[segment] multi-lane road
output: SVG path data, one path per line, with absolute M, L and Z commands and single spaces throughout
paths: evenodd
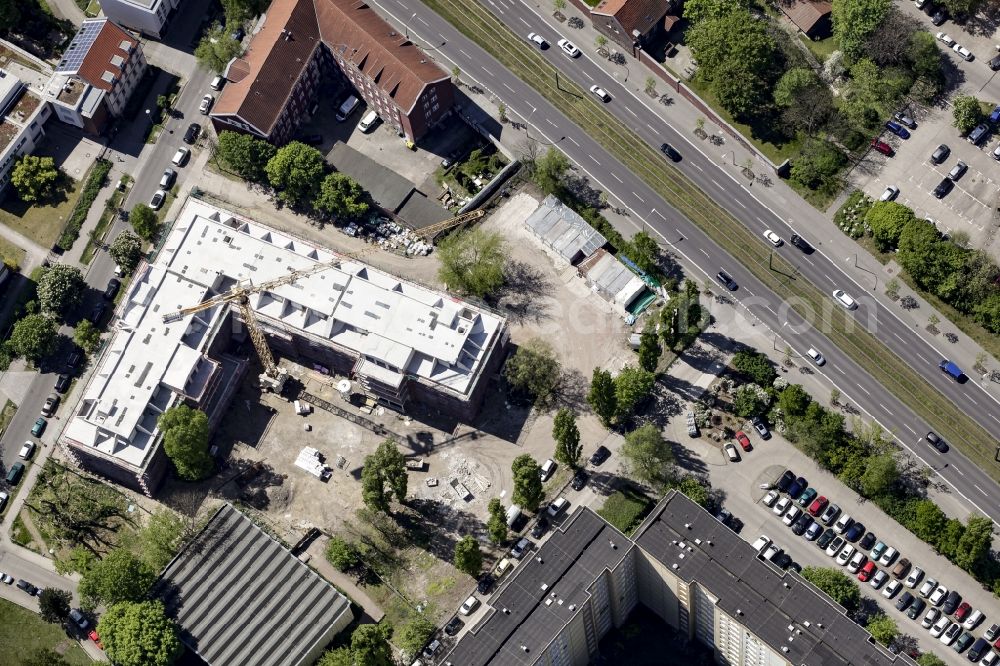
M 419 0 L 379 0 L 375 6 L 399 25 L 405 24 L 420 41 L 437 44 L 436 51 L 460 68 L 464 77 L 476 80 L 529 122 L 549 142 L 556 143 L 598 185 L 620 201 L 671 247 L 710 276 L 725 268 L 741 286 L 735 297 L 761 321 L 784 338 L 800 356 L 811 346 L 822 351 L 829 361 L 821 370 L 851 399 L 897 436 L 900 442 L 937 471 L 949 484 L 995 521 L 1000 521 L 1000 489 L 989 475 L 954 449 L 942 456 L 922 439 L 930 427 L 815 328 L 805 325 L 793 310 L 647 185 L 539 94 Z M 796 219 L 787 219 L 758 201 L 748 187 L 691 144 L 684 134 L 663 120 L 649 104 L 611 77 L 586 55 L 571 59 L 554 45 L 561 35 L 549 19 L 518 0 L 484 0 L 483 5 L 526 41 L 528 31 L 540 32 L 552 45 L 542 55 L 565 76 L 585 89 L 597 83 L 613 97 L 607 108 L 629 125 L 640 139 L 657 148 L 666 140 L 684 154 L 677 168 L 757 235 L 770 228 L 786 239 L 796 230 L 809 239 L 809 229 L 829 222 L 816 213 L 796 212 Z M 859 284 L 841 269 L 836 260 L 819 251 L 807 256 L 787 243 L 776 251 L 806 278 L 828 295 L 835 289 L 844 289 L 861 303 L 854 316 L 946 398 L 961 408 L 990 434 L 1000 440 L 1000 405 L 976 383 L 956 384 L 937 368 L 941 355 L 892 312 L 864 294 L 872 286 Z

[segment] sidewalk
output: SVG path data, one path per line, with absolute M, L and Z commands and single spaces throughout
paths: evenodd
M 900 295 L 914 295 L 920 306 L 907 313 L 884 294 L 884 284 L 897 273 L 889 266 L 883 266 L 861 246 L 839 230 L 832 221 L 836 206 L 823 214 L 805 202 L 784 180 L 774 177 L 770 187 L 740 185 L 778 217 L 803 230 L 819 252 L 838 264 L 855 284 L 848 286 L 877 300 L 893 314 L 910 326 L 944 358 L 949 358 L 970 374 L 977 356 L 985 350 L 951 324 L 943 315 L 902 285 Z M 662 118 L 666 124 L 676 129 L 691 147 L 703 153 L 733 175 L 738 175 L 742 163 L 749 159 L 763 169 L 756 157 L 706 118 L 705 132 L 726 137 L 726 143 L 717 147 L 706 141 L 699 142 L 693 131 L 699 118 L 706 117 L 681 95 L 670 94 L 675 100 L 669 107 L 652 100 L 644 91 L 646 77 L 653 75 L 647 67 L 628 55 L 626 66 L 618 66 L 596 55 L 595 41 L 599 33 L 591 27 L 590 19 L 569 3 L 561 11 L 568 18 L 576 17 L 583 20 L 584 28 L 576 30 L 556 20 L 550 3 L 537 1 L 533 3 L 536 13 L 555 34 L 564 35 L 580 47 L 584 54 L 632 92 L 635 98 Z M 933 313 L 939 318 L 942 336 L 931 335 L 924 328 Z M 629 237 L 634 232 L 636 222 L 629 221 L 623 226 L 605 211 L 606 217 Z M 1000 403 L 1000 384 L 979 382 L 991 397 Z M 498 118 L 494 105 L 481 97 L 475 97 L 484 110 Z M 942 338 L 945 331 L 957 333 L 959 340 L 955 344 L 948 343 Z M 668 92 L 672 89 L 657 78 L 657 92 Z M 986 365 L 991 369 L 1000 368 L 1000 361 L 994 359 Z M 878 278 L 878 288 L 874 290 L 876 274 Z

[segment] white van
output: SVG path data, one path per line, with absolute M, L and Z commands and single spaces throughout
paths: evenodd
M 345 121 L 355 110 L 360 103 L 360 101 L 356 96 L 351 95 L 340 106 L 336 114 L 336 119 L 339 123 Z
M 506 516 L 506 522 L 509 527 L 513 527 L 514 524 L 521 515 L 521 508 L 517 505 L 513 505 L 507 509 Z
M 540 467 L 540 477 L 543 482 L 547 481 L 552 475 L 558 466 L 555 461 L 551 459 L 547 459 Z
M 377 124 L 379 120 L 378 114 L 373 110 L 371 110 L 363 117 L 358 126 L 362 132 L 366 133 L 373 129 Z
M 212 80 L 210 84 L 211 88 L 219 92 L 223 87 L 226 81 L 224 77 L 220 75 L 216 75 Z

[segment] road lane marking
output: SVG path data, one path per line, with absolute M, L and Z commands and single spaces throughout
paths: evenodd
M 836 283 L 835 282 L 828 274 L 824 273 L 823 275 L 825 276 L 828 281 L 832 282 Z
M 656 129 L 648 123 L 646 123 L 646 125 L 651 131 L 656 132 Z
M 625 109 L 635 117 L 638 118 L 637 114 L 633 111 L 630 107 L 626 106 Z
M 959 474 L 964 477 L 965 475 L 959 468 L 953 465 L 952 464 L 952 469 Z
M 623 183 L 623 182 L 616 174 L 612 172 L 610 175 L 621 184 Z
M 900 336 L 897 333 L 893 332 L 893 335 L 899 340 L 905 344 L 906 341 Z
M 422 23 L 425 27 L 430 27 L 428 23 L 422 17 L 418 16 L 415 19 Z
M 481 67 L 485 73 L 486 72 L 489 76 L 494 77 L 495 75 L 486 68 L 481 66 Z
M 710 256 L 703 248 L 699 248 L 699 249 L 706 257 L 710 257 Z
M 701 166 L 696 163 L 692 163 L 692 165 L 700 171 L 704 172 L 704 170 Z
M 976 484 L 973 484 L 976 489 L 980 491 L 983 495 L 988 497 L 988 494 L 980 487 Z
M 579 148 L 580 147 L 580 143 L 579 145 L 576 140 L 571 137 L 567 137 L 571 142 Z
M 757 221 L 761 223 L 762 225 L 766 225 L 766 223 L 758 216 L 756 216 Z
M 745 209 L 747 209 L 746 205 L 741 202 L 740 200 L 736 199 L 735 198 L 736 203 Z
M 856 386 L 863 391 L 870 397 L 871 396 L 870 392 L 863 387 L 859 384 L 856 383 Z
M 595 163 L 599 165 L 600 163 L 598 160 L 591 155 L 588 154 L 588 155 Z
M 991 418 L 992 418 L 999 423 L 1000 423 L 1000 419 L 999 419 L 995 416 L 991 414 Z
M 526 25 L 526 26 L 531 27 L 531 23 L 530 25 L 523 17 L 518 17 L 520 21 Z
M 904 427 L 908 430 L 914 435 L 918 434 L 908 425 L 904 423 Z
M 844 370 L 837 366 L 834 366 L 837 371 L 846 376 L 846 372 Z
M 633 191 L 632 193 L 634 197 L 640 201 L 640 202 L 645 203 L 645 201 L 637 194 Z
M 884 404 L 880 403 L 879 402 L 880 407 L 887 413 L 891 416 L 894 416 L 893 412 L 887 408 Z
M 777 314 L 769 305 L 765 305 L 765 308 L 770 311 L 770 312 L 776 316 L 777 316 Z
M 917 351 L 917 356 L 919 356 L 923 361 L 928 363 L 930 362 L 928 359 L 918 352 Z
M 970 401 L 974 404 L 978 406 L 978 402 L 973 398 L 971 396 L 967 396 Z
M 815 264 L 807 257 L 803 256 L 802 258 L 809 264 L 814 266 Z
M 749 288 L 744 287 L 744 291 L 746 291 L 749 295 L 753 296 L 754 295 L 753 292 L 748 289 Z
M 511 93 L 515 93 L 516 95 L 516 91 L 512 88 L 505 82 L 502 82 L 502 85 L 508 89 Z
M 548 118 L 545 118 L 545 119 L 548 123 L 554 127 L 558 127 L 557 126 L 553 121 Z
M 714 184 L 719 188 L 722 189 L 724 189 L 722 185 L 720 185 L 714 178 L 710 181 Z
M 460 48 L 457 50 L 464 55 L 467 58 L 471 59 L 471 56 L 462 49 Z

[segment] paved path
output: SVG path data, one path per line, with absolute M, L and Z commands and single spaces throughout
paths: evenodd
M 384 617 L 384 613 L 377 603 L 372 600 L 363 589 L 354 582 L 353 578 L 335 569 L 326 559 L 324 553 L 328 541 L 325 537 L 314 541 L 306 551 L 311 556 L 309 563 L 323 577 L 355 601 L 374 622 L 378 622 Z
M 78 7 L 74 0 L 48 0 L 48 5 L 56 16 L 67 19 L 77 26 L 81 24 L 85 18 L 84 12 Z

